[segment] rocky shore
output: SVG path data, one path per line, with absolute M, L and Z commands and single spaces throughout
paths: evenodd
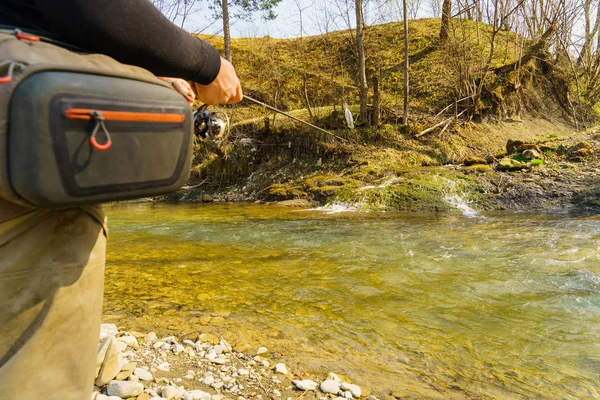
M 272 358 L 267 347 L 261 347 L 250 352 L 239 352 L 222 339 L 210 334 L 200 334 L 196 341 L 188 340 L 181 341 L 175 336 L 160 338 L 154 333 L 120 332 L 114 324 L 102 324 L 97 356 L 95 384 L 91 400 L 118 400 L 122 399 L 149 400 L 241 400 L 290 399 L 298 397 L 325 400 L 329 399 L 344 400 L 363 398 L 374 400 L 379 400 L 345 378 L 332 372 L 323 380 L 297 375 L 287 365 Z

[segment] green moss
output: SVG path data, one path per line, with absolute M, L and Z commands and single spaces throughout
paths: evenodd
M 446 198 L 458 195 L 465 197 L 477 204 L 481 204 L 485 202 L 481 194 L 482 190 L 476 177 L 469 177 L 457 172 L 450 171 L 439 168 L 423 168 L 407 171 L 401 176 L 392 176 L 377 186 L 370 185 L 357 188 L 345 187 L 336 194 L 332 201 L 355 204 L 364 209 L 375 210 L 422 211 L 449 211 L 453 209 Z
M 538 159 L 534 159 L 532 160 L 531 161 L 531 165 L 535 167 L 544 165 L 544 160 Z

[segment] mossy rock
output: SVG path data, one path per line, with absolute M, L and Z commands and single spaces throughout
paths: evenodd
M 590 157 L 594 154 L 594 147 L 590 144 L 586 142 L 582 142 L 578 144 L 567 149 L 567 160 L 575 162 L 581 162 Z
M 471 166 L 481 164 L 479 165 L 483 165 L 487 164 L 487 161 L 485 159 L 478 157 L 468 157 L 462 161 L 465 166 Z
M 522 170 L 525 166 L 525 164 L 513 159 L 505 157 L 498 163 L 497 168 L 500 171 L 518 171 Z
M 265 189 L 261 195 L 259 195 L 263 200 L 270 201 L 280 201 L 289 200 L 301 197 L 305 197 L 306 193 L 296 186 L 294 186 L 278 183 L 280 184 L 274 184 Z
M 489 173 L 493 171 L 492 167 L 488 166 L 490 165 L 485 165 L 477 164 L 465 168 L 466 173 L 467 172 L 481 174 Z

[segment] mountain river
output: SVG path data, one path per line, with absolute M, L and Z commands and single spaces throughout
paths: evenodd
M 106 207 L 110 225 L 104 319 L 124 329 L 180 335 L 208 332 L 221 335 L 234 346 L 253 348 L 265 345 L 294 371 L 321 381 L 330 372 L 341 373 L 379 397 L 390 393 L 411 398 L 524 398 L 569 399 L 600 398 L 600 217 L 561 215 L 485 214 L 469 218 L 460 214 L 332 213 L 325 210 L 301 210 L 273 206 L 219 204 L 207 205 L 119 204 Z

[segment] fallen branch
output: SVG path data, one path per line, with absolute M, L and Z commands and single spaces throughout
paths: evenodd
M 455 118 L 453 115 L 452 117 L 448 118 L 433 126 L 424 130 L 415 136 L 417 138 L 421 137 L 428 133 L 429 133 L 442 126 L 447 124 L 448 126 Z M 467 110 L 464 110 L 455 117 L 457 118 L 464 114 Z
M 181 190 L 190 190 L 195 189 L 205 184 L 208 180 L 208 178 L 207 178 L 199 184 L 192 186 L 185 186 L 180 189 Z

